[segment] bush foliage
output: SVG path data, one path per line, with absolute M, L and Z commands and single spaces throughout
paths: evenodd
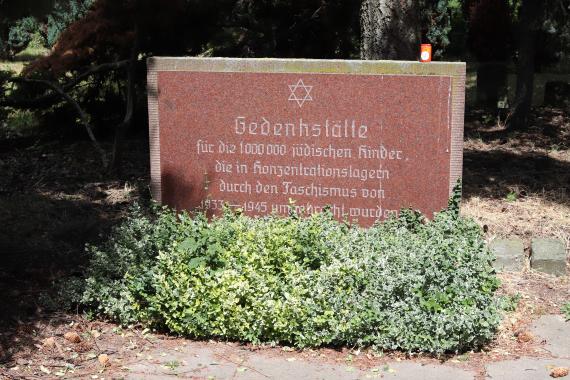
M 479 227 L 472 221 L 459 217 L 454 209 L 444 210 L 429 222 L 416 212 L 403 210 L 400 216 L 366 229 L 336 221 L 329 212 L 304 217 L 293 212 L 286 218 L 275 216 L 252 218 L 227 210 L 223 216 L 210 221 L 202 214 L 192 216 L 159 207 L 148 215 L 136 206 L 124 223 L 117 227 L 108 241 L 102 245 L 88 247 L 92 259 L 83 300 L 96 314 L 104 315 L 126 324 L 136 322 L 168 330 L 177 334 L 200 338 L 214 337 L 259 343 L 287 343 L 298 347 L 345 344 L 374 346 L 379 349 L 396 349 L 437 353 L 470 349 L 485 343 L 492 335 L 500 320 L 499 303 L 495 296 L 498 283 L 491 265 L 492 256 L 483 241 Z

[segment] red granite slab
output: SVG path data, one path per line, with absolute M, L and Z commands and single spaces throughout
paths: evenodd
M 338 218 L 356 219 L 363 226 L 371 225 L 378 217 L 382 219 L 403 207 L 417 208 L 429 216 L 446 206 L 450 187 L 452 78 L 447 76 L 276 73 L 157 71 L 161 198 L 162 202 L 178 209 L 193 209 L 203 206 L 216 215 L 224 203 L 241 208 L 249 215 L 264 215 L 272 212 L 285 213 L 291 198 L 308 212 L 318 211 L 328 204 Z

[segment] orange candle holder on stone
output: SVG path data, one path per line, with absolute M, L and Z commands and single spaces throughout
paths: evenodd
M 421 44 L 420 57 L 420 62 L 431 62 L 432 58 L 432 48 L 431 44 Z

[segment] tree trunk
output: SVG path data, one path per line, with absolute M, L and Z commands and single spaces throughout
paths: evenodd
M 125 114 L 123 121 L 118 125 L 116 130 L 115 135 L 112 153 L 112 157 L 109 168 L 110 172 L 120 173 L 124 146 L 124 142 L 133 120 L 136 97 L 136 77 L 139 49 L 139 37 L 138 28 L 135 28 L 135 36 L 127 69 L 127 84 Z
M 420 40 L 420 21 L 417 0 L 362 0 L 361 11 L 361 59 L 416 60 L 418 55 Z
M 507 123 L 509 129 L 525 129 L 528 125 L 528 121 L 532 103 L 534 81 L 536 36 L 541 20 L 541 0 L 522 0 L 519 17 L 518 52 L 516 87 L 515 99 L 512 106 L 511 115 Z

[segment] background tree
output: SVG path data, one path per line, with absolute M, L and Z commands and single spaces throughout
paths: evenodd
M 407 0 L 403 1 L 389 0 L 362 0 L 360 14 L 361 37 L 360 42 L 360 56 L 364 59 L 386 59 L 417 60 L 420 42 L 428 42 L 433 45 L 435 57 L 442 57 L 445 50 L 451 42 L 449 37 L 452 29 L 452 19 L 460 14 L 461 5 L 460 0 Z
M 522 0 L 520 7 L 518 29 L 518 41 L 517 74 L 516 91 L 512 109 L 512 113 L 508 124 L 509 128 L 516 129 L 522 129 L 528 127 L 528 120 L 532 102 L 534 82 L 536 37 L 543 18 L 542 5 L 542 1 L 536 0 Z
M 417 58 L 421 34 L 418 0 L 406 0 L 402 1 L 390 0 L 363 0 L 361 6 L 361 59 L 396 59 L 413 60 Z
M 507 96 L 507 88 L 508 62 L 511 56 L 512 17 L 511 10 L 508 0 L 469 0 L 464 2 L 463 8 L 468 27 L 467 44 L 471 55 L 475 57 L 478 64 L 477 69 L 477 105 L 496 111 L 499 100 L 504 100 Z
M 164 2 L 157 0 L 96 0 L 85 16 L 72 23 L 59 35 L 48 56 L 42 57 L 26 66 L 22 78 L 13 78 L 11 88 L 0 96 L 0 105 L 15 107 L 50 107 L 66 111 L 74 117 L 78 115 L 94 144 L 99 145 L 95 136 L 107 129 L 114 137 L 115 143 L 109 159 L 102 153 L 102 160 L 115 169 L 120 161 L 121 144 L 131 124 L 136 124 L 142 131 L 146 125 L 146 101 L 144 92 L 146 81 L 145 58 L 154 55 L 210 55 L 260 57 L 277 57 L 351 58 L 357 56 L 358 26 L 358 5 L 349 0 L 314 0 L 290 1 L 274 0 L 261 2 L 245 0 L 222 0 L 215 2 L 203 0 L 175 0 Z M 116 108 L 122 96 L 124 106 L 122 110 Z M 77 7 L 66 7 L 70 13 Z
M 445 50 L 451 43 L 456 59 L 464 60 L 469 57 L 464 47 L 466 24 L 470 29 L 468 43 L 472 54 L 480 60 L 508 60 L 512 54 L 510 25 L 515 22 L 522 27 L 535 24 L 523 22 L 523 17 L 531 17 L 522 8 L 532 0 L 495 0 L 346 0 L 217 0 L 173 0 L 166 2 L 155 0 L 56 0 L 30 1 L 0 0 L 3 18 L 10 19 L 5 37 L 0 37 L 12 50 L 24 48 L 32 33 L 41 35 L 50 50 L 49 55 L 27 65 L 22 78 L 15 78 L 0 96 L 0 105 L 50 110 L 43 115 L 57 115 L 59 125 L 59 120 L 76 120 L 79 107 L 83 111 L 82 124 L 91 128 L 93 136 L 114 136 L 116 142 L 111 162 L 120 161 L 119 143 L 131 124 L 144 131 L 146 126 L 145 73 L 144 60 L 151 55 L 184 55 L 197 56 L 349 58 L 417 60 L 419 42 L 429 42 L 434 45 L 435 55 L 446 59 Z M 565 40 L 554 36 L 570 36 L 566 13 L 569 0 L 546 0 L 545 17 L 530 12 L 531 16 L 541 20 L 536 26 L 550 42 Z M 523 43 L 525 33 L 519 33 L 521 47 L 516 55 L 519 65 L 517 100 L 529 99 L 521 95 L 528 86 L 528 65 L 523 65 L 526 56 L 536 56 L 525 51 L 529 46 Z M 519 119 L 520 110 L 528 109 L 529 101 L 519 101 L 511 120 L 511 126 Z M 564 50 L 558 43 L 540 43 L 556 51 Z M 73 105 L 62 95 L 62 91 L 77 102 Z M 556 55 L 549 54 L 549 62 L 558 59 Z
M 21 1 L 7 0 L 1 0 L 0 5 L 0 54 L 5 58 L 13 58 L 15 54 L 25 49 L 30 42 L 35 36 L 40 37 L 42 45 L 47 48 L 51 48 L 61 33 L 73 22 L 83 17 L 88 11 L 94 0 L 41 0 L 32 2 L 28 0 Z
M 516 92 L 508 124 L 509 129 L 523 129 L 528 127 L 532 103 L 534 86 L 534 78 L 537 65 L 544 61 L 544 50 L 540 48 L 548 45 L 543 39 L 541 47 L 537 48 L 537 43 L 540 36 L 550 35 L 550 39 L 557 41 L 555 51 L 558 59 L 563 58 L 570 50 L 570 0 L 548 0 L 544 1 L 534 0 L 521 0 L 520 7 L 518 11 L 517 43 L 518 49 L 516 59 Z

